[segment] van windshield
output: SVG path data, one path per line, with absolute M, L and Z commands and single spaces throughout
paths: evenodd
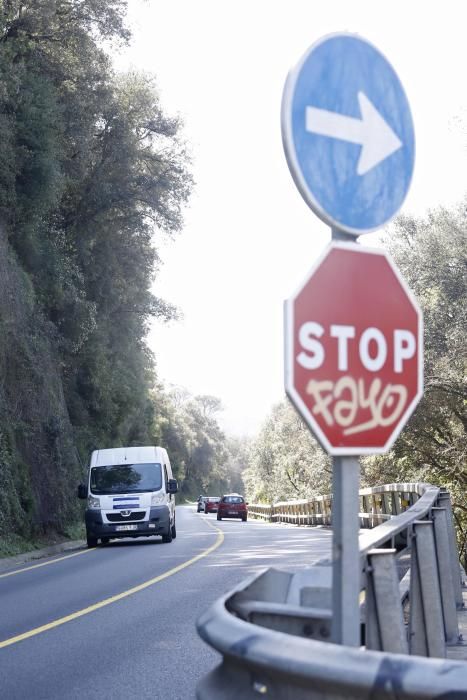
M 124 493 L 136 493 L 159 490 L 162 486 L 162 471 L 160 463 L 145 463 L 143 464 L 130 464 L 94 467 L 91 469 L 90 484 L 90 489 L 92 493 L 100 495 L 106 495 Z

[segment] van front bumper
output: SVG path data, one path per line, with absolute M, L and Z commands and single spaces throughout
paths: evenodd
M 157 535 L 167 534 L 170 524 L 170 509 L 165 505 L 161 506 L 155 506 L 150 508 L 149 519 L 141 521 L 123 520 L 119 522 L 107 524 L 103 522 L 102 514 L 100 510 L 86 509 L 85 514 L 85 523 L 88 536 L 99 538 L 107 537 L 110 538 L 118 538 Z M 125 530 L 121 529 L 122 527 L 132 525 L 132 529 Z

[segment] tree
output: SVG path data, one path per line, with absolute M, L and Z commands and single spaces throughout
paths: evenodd
M 193 398 L 186 390 L 176 387 L 169 392 L 165 391 L 162 386 L 157 386 L 153 394 L 155 410 L 154 437 L 155 443 L 164 445 L 169 452 L 176 476 L 180 481 L 182 494 L 186 497 L 195 497 L 201 493 L 211 492 L 216 495 L 228 490 L 228 464 L 229 456 L 227 440 L 214 417 L 206 414 L 206 405 L 216 407 L 220 406 L 220 401 L 215 397 L 205 395 Z
M 331 472 L 329 459 L 324 453 L 290 403 L 286 400 L 275 406 L 250 448 L 249 466 L 243 473 L 243 478 L 250 501 L 271 502 L 289 499 L 309 498 L 329 492 Z
M 386 244 L 423 309 L 425 330 L 425 394 L 417 409 L 389 454 L 364 460 L 366 483 L 383 483 L 388 481 L 421 480 L 444 486 L 452 492 L 460 536 L 464 544 L 467 525 L 467 503 L 466 499 L 467 475 L 466 457 L 467 419 L 466 407 L 467 403 L 465 330 L 467 326 L 467 213 L 466 202 L 450 211 L 442 208 L 431 212 L 423 219 L 400 217 L 385 240 Z
M 212 416 L 219 412 L 223 410 L 221 400 L 217 397 L 209 395 L 197 395 L 195 399 L 201 407 L 203 412 L 204 417 Z

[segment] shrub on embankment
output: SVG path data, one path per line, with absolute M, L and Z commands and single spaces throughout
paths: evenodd
M 21 538 L 26 543 L 50 529 L 60 533 L 79 516 L 74 487 L 79 478 L 79 471 L 70 423 L 64 396 L 57 351 L 53 341 L 53 329 L 37 308 L 32 286 L 8 246 L 5 236 L 0 233 L 0 430 L 0 535 L 5 553 L 21 547 Z

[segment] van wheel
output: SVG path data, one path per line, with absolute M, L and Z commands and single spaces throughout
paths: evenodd
M 167 534 L 162 535 L 162 542 L 164 543 L 168 543 L 172 542 L 172 529 L 169 523 L 168 531 Z
M 171 531 L 172 539 L 175 539 L 176 537 L 176 526 L 175 517 L 174 520 L 173 524 L 171 528 Z
M 94 537 L 87 532 L 86 533 L 86 538 L 87 546 L 88 548 L 92 548 L 97 547 L 97 543 L 98 541 L 96 537 Z

